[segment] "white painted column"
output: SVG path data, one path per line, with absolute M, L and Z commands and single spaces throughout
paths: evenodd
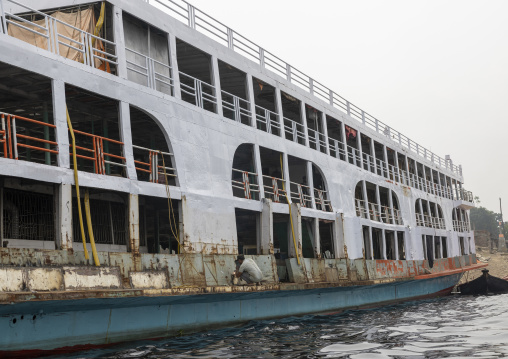
M 364 169 L 363 158 L 363 153 L 361 139 L 361 132 L 358 130 L 357 129 L 356 146 L 359 154 L 360 162 L 360 168 Z M 356 162 L 358 161 L 356 160 L 355 160 Z M 357 165 L 359 164 L 357 163 L 356 163 Z
M 422 226 L 425 227 L 425 221 L 423 209 L 423 201 L 421 198 L 416 200 L 419 201 L 420 205 L 419 208 L 420 206 L 420 211 L 422 223 Z
M 313 233 L 314 257 L 317 258 L 321 258 L 321 251 L 320 236 L 319 223 L 319 219 L 314 217 L 313 222 L 313 229 L 314 229 Z
M 246 91 L 248 100 L 250 105 L 251 119 L 251 126 L 255 128 L 257 127 L 256 111 L 255 104 L 254 90 L 253 85 L 252 76 L 248 73 L 246 76 L 247 87 Z
M 379 216 L 379 221 L 382 222 L 381 218 L 382 210 L 380 198 L 380 192 L 379 187 L 380 186 L 376 185 L 376 197 L 377 205 Z
M 63 81 L 53 79 L 52 82 L 53 106 L 53 112 L 55 128 L 55 140 L 58 144 L 58 149 L 57 162 L 60 168 L 70 168 L 69 136 L 67 122 L 67 112 L 65 92 L 65 85 Z
M 373 227 L 369 226 L 369 238 L 370 254 L 370 258 L 367 259 L 372 259 L 374 258 L 373 247 L 373 241 L 372 228 Z
M 292 201 L 290 190 L 291 191 L 290 183 L 289 170 L 288 161 L 288 157 L 287 153 L 283 153 L 283 173 L 285 185 L 285 190 L 286 188 L 287 195 L 291 203 Z
M 309 188 L 311 200 L 311 208 L 316 209 L 315 195 L 313 179 L 312 164 L 312 162 L 308 161 L 306 163 L 307 177 L 307 181 Z
M 392 217 L 391 222 L 393 224 L 395 224 L 395 215 L 393 203 L 392 191 L 393 190 L 389 189 L 388 194 L 389 198 L 389 202 L 391 217 Z
M 301 227 L 302 229 L 301 209 L 300 205 L 296 203 L 291 203 L 291 215 L 294 233 L 296 244 L 298 248 L 298 253 L 301 258 L 302 256 L 302 234 Z M 289 241 L 288 246 L 288 252 L 290 258 L 296 258 L 296 252 L 293 239 L 293 235 L 291 229 L 291 222 L 289 223 L 288 238 Z
M 127 177 L 130 179 L 135 180 L 137 179 L 137 175 L 134 161 L 132 144 L 133 144 L 132 132 L 131 131 L 130 112 L 129 103 L 121 101 L 119 104 L 119 122 L 120 136 L 121 140 L 124 144 L 123 147 L 123 151 L 125 159 Z
M 394 236 L 395 254 L 395 258 L 396 260 L 400 260 L 399 255 L 398 235 L 398 231 L 394 231 Z
M 174 34 L 168 34 L 169 49 L 170 63 L 172 73 L 171 73 L 173 81 L 173 96 L 178 99 L 181 99 L 180 81 L 178 65 L 176 47 L 176 38 Z
M 400 183 L 400 174 L 398 156 L 398 152 L 394 150 L 394 159 L 395 157 L 394 165 L 395 163 L 394 170 L 394 176 L 393 180 Z
M 261 201 L 262 205 L 260 232 L 261 236 L 259 243 L 259 253 L 262 255 L 273 254 L 273 215 L 272 200 L 263 198 Z
M 274 91 L 275 93 L 276 107 L 276 111 L 278 115 L 280 127 L 280 135 L 282 138 L 286 138 L 286 136 L 284 124 L 284 120 L 283 113 L 281 95 L 280 89 L 281 88 L 275 87 Z
M 262 167 L 260 155 L 260 149 L 258 144 L 254 144 L 254 160 L 255 170 L 257 174 L 257 178 L 259 187 L 259 197 L 260 199 L 265 197 L 264 193 L 263 176 L 262 171 Z
M 343 220 L 341 213 L 336 213 L 335 218 L 333 229 L 333 244 L 334 254 L 335 258 L 339 259 L 341 258 L 345 258 L 345 243 L 344 239 Z
M 139 253 L 140 242 L 139 221 L 139 199 L 138 195 L 129 193 L 128 221 L 129 231 L 129 235 L 128 250 L 133 253 Z
M 343 150 L 345 154 L 345 161 L 348 162 L 349 162 L 348 158 L 347 141 L 345 131 L 345 125 L 343 121 L 340 122 L 341 130 L 341 135 L 343 146 Z M 338 156 L 339 158 L 341 157 L 339 156 Z
M 364 181 L 362 181 L 362 189 L 364 201 L 364 205 L 367 215 L 367 219 L 373 220 L 370 215 L 369 208 L 368 195 L 367 197 L 366 182 Z
M 57 227 L 55 249 L 68 250 L 73 249 L 73 238 L 72 215 L 72 184 L 63 183 L 58 185 L 58 187 L 55 191 L 56 197 L 55 204 L 56 202 L 56 221 Z M 75 225 L 80 226 L 77 222 Z
M 113 33 L 114 40 L 116 44 L 116 52 L 118 64 L 117 67 L 117 73 L 120 78 L 127 79 L 128 74 L 127 73 L 126 53 L 125 46 L 125 41 L 123 23 L 123 16 L 122 9 L 116 5 L 112 5 L 113 21 L 113 27 L 114 35 Z
M 220 75 L 218 65 L 218 60 L 216 56 L 211 56 L 212 81 L 212 85 L 214 86 L 215 90 L 215 94 L 217 103 L 216 107 L 216 111 L 219 116 L 223 117 L 222 98 L 220 82 Z
M 325 111 L 322 111 L 321 114 L 321 120 L 323 132 L 325 143 L 326 148 L 325 149 L 325 153 L 328 155 L 330 155 L 329 140 L 327 128 L 327 120 Z
M 372 163 L 369 164 L 370 168 L 373 173 L 377 174 L 377 161 L 375 149 L 374 140 L 375 139 L 371 138 L 370 141 L 371 160 Z M 372 167 L 373 165 L 373 169 Z
M 388 154 L 387 149 L 385 145 L 383 145 L 384 158 L 385 164 L 386 175 L 384 176 L 387 178 L 389 178 L 389 169 Z
M 309 138 L 307 122 L 305 105 L 304 101 L 300 101 L 300 117 L 302 122 L 304 135 L 305 137 L 305 146 L 309 147 Z
M 387 260 L 387 252 L 386 247 L 387 249 L 386 238 L 385 229 L 382 229 L 382 253 L 383 259 Z
M 405 184 L 410 185 L 410 177 L 409 166 L 409 162 L 410 158 L 407 156 L 405 156 L 406 170 L 407 176 L 406 174 L 407 178 L 407 183 Z

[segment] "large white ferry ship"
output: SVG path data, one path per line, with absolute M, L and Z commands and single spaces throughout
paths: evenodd
M 472 194 L 463 188 L 462 169 L 447 156 L 443 158 L 367 113 L 324 85 L 183 0 L 82 1 L 78 0 L 0 0 L 0 351 L 3 356 L 32 355 L 58 350 L 69 351 L 135 339 L 163 337 L 258 319 L 313 313 L 326 313 L 448 294 L 464 272 L 483 266 L 476 263 L 474 240 L 469 223 L 469 210 L 474 206 Z M 235 286 L 230 282 L 238 253 L 253 259 L 263 272 L 264 281 L 257 285 Z

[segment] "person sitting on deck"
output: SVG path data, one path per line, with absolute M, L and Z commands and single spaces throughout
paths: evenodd
M 248 284 L 257 283 L 262 281 L 263 277 L 261 270 L 253 260 L 249 258 L 245 259 L 244 255 L 238 255 L 237 260 L 237 269 L 234 274 L 236 278 L 239 278 L 243 280 Z

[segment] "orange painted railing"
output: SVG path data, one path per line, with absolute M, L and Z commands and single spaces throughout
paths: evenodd
M 42 143 L 55 146 L 56 148 L 58 146 L 57 142 L 39 138 L 17 133 L 16 129 L 16 121 L 22 121 L 44 126 L 48 128 L 56 128 L 55 125 L 39 121 L 16 115 L 5 113 L 0 113 L 1 130 L 0 131 L 0 144 L 3 144 L 3 149 L 4 157 L 18 160 L 18 148 L 21 147 L 53 154 L 58 154 L 58 150 L 53 150 L 49 148 L 26 144 L 18 142 L 18 139 L 23 139 Z
M 104 151 L 104 142 L 107 142 L 124 146 L 123 142 L 77 130 L 74 130 L 74 133 L 91 138 L 91 148 L 88 148 L 80 146 L 76 146 L 76 150 L 84 151 L 91 155 L 80 154 L 76 154 L 76 157 L 94 162 L 95 173 L 104 175 L 107 174 L 106 168 L 106 164 L 117 166 L 125 167 L 125 158 L 126 157 L 110 153 Z M 110 160 L 111 158 L 121 160 L 121 163 Z
M 176 173 L 175 169 L 166 165 L 171 163 L 171 158 L 172 154 L 170 153 L 155 150 L 139 146 L 133 145 L 133 148 L 139 150 L 143 151 L 148 154 L 148 162 L 138 161 L 140 160 L 134 160 L 136 170 L 142 172 L 150 174 L 149 178 L 149 182 L 154 183 L 165 183 L 164 176 L 176 177 Z M 164 160 L 164 156 L 166 156 Z

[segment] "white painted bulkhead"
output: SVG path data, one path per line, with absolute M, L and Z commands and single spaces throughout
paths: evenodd
M 216 114 L 194 106 L 180 99 L 177 91 L 174 97 L 135 83 L 126 79 L 125 61 L 122 57 L 121 10 L 134 15 L 169 34 L 170 50 L 175 50 L 175 37 L 185 41 L 211 55 L 213 65 L 219 59 L 253 76 L 335 118 L 382 144 L 388 145 L 399 153 L 411 156 L 427 167 L 440 171 L 439 167 L 424 158 L 416 157 L 405 149 L 294 85 L 174 19 L 161 11 L 141 1 L 110 0 L 114 7 L 115 34 L 119 57 L 119 76 L 115 76 L 56 55 L 5 35 L 0 35 L 0 61 L 52 78 L 54 102 L 54 115 L 59 146 L 58 167 L 1 158 L 0 175 L 43 181 L 69 187 L 74 184 L 73 172 L 70 168 L 65 107 L 65 84 L 72 85 L 119 101 L 121 139 L 124 143 L 128 179 L 83 172 L 79 173 L 80 186 L 113 190 L 132 194 L 166 198 L 166 188 L 162 185 L 137 181 L 131 149 L 129 106 L 134 106 L 148 113 L 162 128 L 174 157 L 179 186 L 170 186 L 171 198 L 181 200 L 182 233 L 180 239 L 188 252 L 234 254 L 238 253 L 235 207 L 263 212 L 263 202 L 233 197 L 231 175 L 234 154 L 239 145 L 246 143 L 255 144 L 256 154 L 261 146 L 314 163 L 322 171 L 333 209 L 330 213 L 306 207 L 301 209 L 301 216 L 339 221 L 342 215 L 344 244 L 349 258 L 363 258 L 362 224 L 405 233 L 406 259 L 423 259 L 422 235 L 447 236 L 449 256 L 459 256 L 459 233 L 453 231 L 452 210 L 459 203 L 410 187 L 405 187 L 364 169 L 326 154 L 234 121 Z M 366 181 L 389 189 L 397 195 L 403 219 L 403 225 L 386 224 L 357 217 L 355 207 L 355 187 L 359 181 Z M 416 226 L 415 201 L 419 198 L 438 203 L 442 208 L 447 229 L 435 229 Z M 24 1 L 29 6 L 42 9 L 69 5 L 68 1 L 45 1 Z M 60 242 L 64 241 L 65 233 L 72 234 L 71 222 L 63 220 L 60 229 Z M 271 210 L 275 213 L 289 213 L 288 204 L 272 203 Z M 345 250 L 337 247 L 342 234 L 335 233 L 335 251 L 337 256 Z M 447 172 L 447 176 L 463 182 L 461 175 Z M 474 242 L 470 240 L 468 253 L 474 253 Z M 69 190 L 62 195 L 61 201 L 69 200 Z M 176 66 L 176 55 L 171 53 L 172 66 Z M 69 213 L 62 211 L 59 218 L 68 218 Z M 474 238 L 471 231 L 460 236 Z M 217 66 L 212 66 L 217 80 Z M 74 0 L 73 4 L 87 2 Z

